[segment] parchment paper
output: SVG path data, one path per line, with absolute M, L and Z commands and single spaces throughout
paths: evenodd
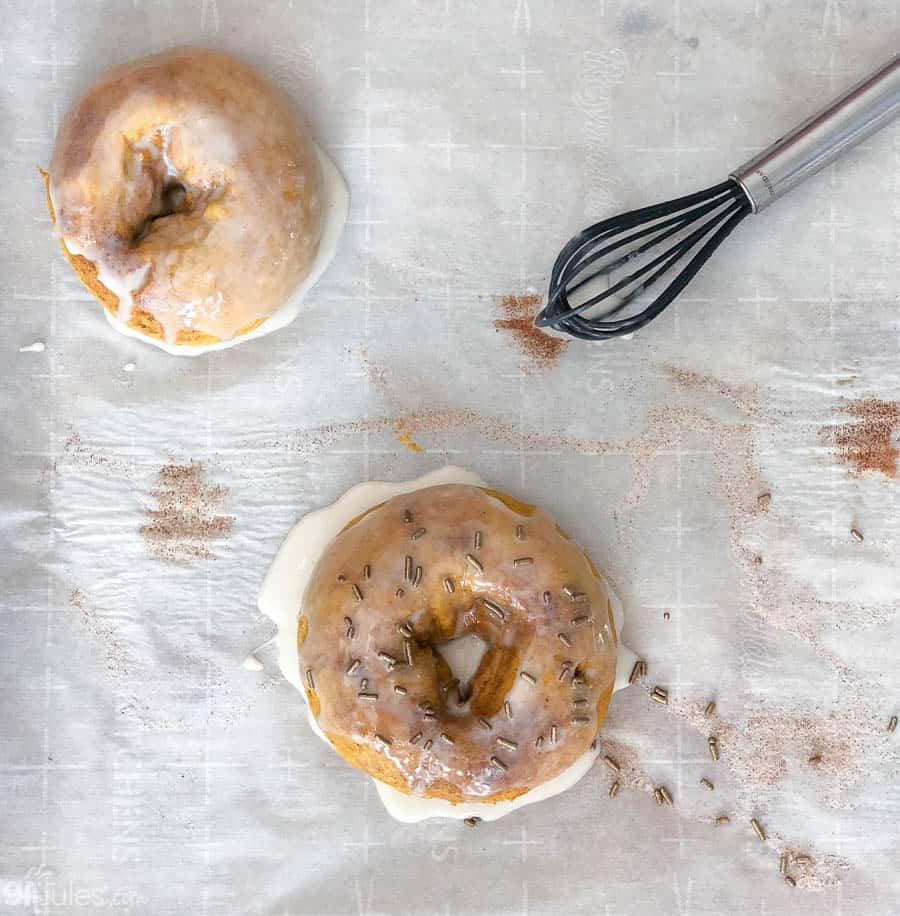
M 900 399 L 897 258 L 900 253 L 900 133 L 896 124 L 735 233 L 674 308 L 634 340 L 570 346 L 557 362 L 537 369 L 502 327 L 499 296 L 543 292 L 554 255 L 571 234 L 599 217 L 709 185 L 896 50 L 900 8 L 891 0 L 697 3 L 339 0 L 326 2 L 8 0 L 0 17 L 0 305 L 3 555 L 0 565 L 0 912 L 404 914 L 900 913 L 898 741 L 886 724 L 900 710 L 897 494 L 889 425 L 835 431 L 866 398 Z M 649 663 L 647 680 L 616 696 L 604 734 L 622 769 L 618 796 L 606 795 L 614 774 L 599 765 L 568 794 L 473 830 L 455 822 L 398 825 L 383 812 L 369 781 L 311 735 L 297 693 L 280 678 L 271 647 L 258 650 L 264 672 L 245 671 L 241 660 L 273 633 L 254 605 L 264 571 L 294 519 L 366 478 L 406 479 L 451 461 L 549 509 L 592 552 L 627 604 L 625 638 Z M 183 361 L 116 334 L 68 269 L 53 238 L 38 177 L 64 110 L 105 67 L 178 43 L 207 43 L 245 56 L 295 95 L 352 188 L 351 219 L 336 260 L 292 328 L 232 350 Z M 814 861 L 787 864 L 795 889 L 778 873 L 783 849 Z M 666 786 L 675 806 L 657 807 L 651 789 Z M 654 684 L 669 689 L 669 707 L 649 701 Z M 708 735 L 719 737 L 720 761 L 709 758 Z M 761 843 L 748 822 L 754 816 L 768 835 Z

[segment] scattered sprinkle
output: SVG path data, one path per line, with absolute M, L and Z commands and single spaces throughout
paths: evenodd
M 602 758 L 605 765 L 613 772 L 617 774 L 620 772 L 620 766 L 614 759 L 607 755 Z
M 758 837 L 761 841 L 765 841 L 768 838 L 763 828 L 756 818 L 752 818 L 750 821 L 751 826 Z
M 614 798 L 618 793 L 620 786 L 619 781 L 614 781 L 609 787 L 608 794 L 610 798 Z
M 571 641 L 568 636 L 564 633 L 560 632 L 557 636 L 559 640 L 564 646 L 568 648 L 572 645 Z
M 716 709 L 716 703 L 713 699 L 705 706 L 704 714 L 708 716 L 713 714 Z
M 536 683 L 536 678 L 529 673 L 522 671 L 524 672 L 520 672 L 520 678 L 531 686 L 534 686 Z
M 464 819 L 464 824 L 469 827 L 472 828 L 476 827 L 483 820 L 477 816 L 471 816 Z
M 466 554 L 466 560 L 469 565 L 479 573 L 483 572 L 483 566 L 479 560 L 471 554 Z
M 863 534 L 856 528 L 851 528 L 850 533 L 853 539 L 858 542 L 863 542 L 864 538 Z
M 720 815 L 715 818 L 715 826 L 722 826 L 730 824 L 730 819 L 728 816 Z
M 890 719 L 888 723 L 887 730 L 889 732 L 893 732 L 896 730 L 898 723 L 898 717 L 894 714 Z
M 705 788 L 710 791 L 714 791 L 714 784 L 708 779 L 704 777 L 699 780 L 700 784 Z

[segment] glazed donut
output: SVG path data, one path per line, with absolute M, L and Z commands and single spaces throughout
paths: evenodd
M 588 752 L 605 717 L 615 679 L 617 638 L 608 588 L 591 561 L 546 512 L 494 490 L 449 483 L 395 496 L 353 519 L 329 545 L 312 571 L 297 622 L 297 652 L 309 708 L 319 730 L 343 757 L 378 780 L 403 793 L 452 803 L 509 801 L 556 777 Z M 483 651 L 471 678 L 456 677 L 448 660 L 463 639 L 482 643 Z
M 307 128 L 288 98 L 249 66 L 226 54 L 188 47 L 154 55 L 111 70 L 89 89 L 60 125 L 46 182 L 49 205 L 64 252 L 83 283 L 119 322 L 146 337 L 173 345 L 194 346 L 227 341 L 261 326 L 309 274 L 319 245 L 322 210 L 318 153 Z

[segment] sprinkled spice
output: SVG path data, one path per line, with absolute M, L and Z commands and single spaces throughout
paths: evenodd
M 403 588 L 402 587 L 398 587 L 395 593 L 396 597 L 400 598 L 404 597 L 405 593 Z
M 548 591 L 544 591 L 542 595 L 542 601 L 545 606 L 549 606 L 551 602 L 551 593 Z
M 572 716 L 570 721 L 573 726 L 579 726 L 591 723 L 590 722 L 590 718 L 583 716 Z
M 409 624 L 407 622 L 402 624 L 398 625 L 397 629 L 401 634 L 407 638 L 412 638 L 413 632 Z
M 820 754 L 814 754 L 808 758 L 808 763 L 812 765 L 816 765 L 821 762 L 822 758 Z
M 543 736 L 539 736 L 535 739 L 534 746 L 536 749 L 540 749 L 544 742 Z
M 824 427 L 821 432 L 824 438 L 832 440 L 838 448 L 838 456 L 840 460 L 852 466 L 857 473 L 868 472 L 879 472 L 890 478 L 896 478 L 900 451 L 894 443 L 893 434 L 900 426 L 900 403 L 885 401 L 872 397 L 846 403 L 839 410 L 853 419 L 835 427 Z
M 534 325 L 534 317 L 543 303 L 542 297 L 535 294 L 509 294 L 500 298 L 499 306 L 502 317 L 495 319 L 494 324 L 496 330 L 509 332 L 516 347 L 527 358 L 534 368 L 543 369 L 551 367 L 560 357 L 568 345 L 568 341 L 548 335 Z

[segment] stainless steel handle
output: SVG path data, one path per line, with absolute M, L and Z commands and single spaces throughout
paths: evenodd
M 750 200 L 754 212 L 758 212 L 845 152 L 882 128 L 900 114 L 900 53 L 890 61 L 732 173 L 730 177 L 740 183 Z

